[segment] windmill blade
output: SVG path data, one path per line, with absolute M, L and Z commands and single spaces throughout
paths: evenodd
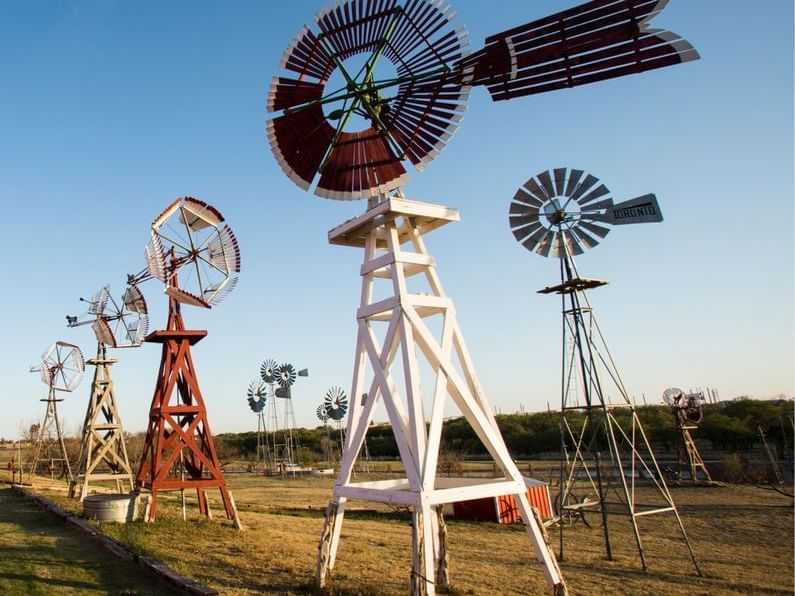
M 540 226 L 537 230 L 528 236 L 524 240 L 520 240 L 521 244 L 527 249 L 532 251 L 534 249 L 547 233 L 546 229 Z M 516 240 L 519 240 L 518 235 Z
M 582 217 L 579 222 L 579 226 L 585 230 L 601 238 L 605 238 L 609 232 L 609 228 L 587 221 Z
M 672 32 L 648 28 L 648 22 L 666 6 L 668 0 L 593 0 L 586 3 L 489 37 L 484 48 L 463 63 L 474 68 L 473 85 L 486 85 L 494 101 L 498 101 L 595 82 L 699 59 L 699 55 L 688 42 Z
M 571 232 L 577 239 L 581 244 L 585 245 L 585 248 L 589 249 L 593 248 L 599 244 L 599 241 L 584 232 L 581 225 L 578 225 L 570 230 Z
M 596 184 L 599 180 L 598 178 L 588 173 L 585 178 L 575 189 L 572 193 L 568 195 L 570 200 L 575 200 L 579 205 L 580 201 L 580 197 L 584 194 Z
M 136 312 L 144 315 L 148 313 L 147 305 L 144 297 L 141 291 L 137 286 L 132 285 L 127 287 L 125 293 L 123 294 L 122 301 L 126 309 L 131 312 Z
M 562 194 L 566 196 L 571 196 L 576 188 L 584 172 L 584 170 L 572 169 L 569 174 L 568 181 L 565 190 Z
M 95 321 L 92 325 L 92 328 L 98 341 L 106 346 L 114 348 L 117 347 L 114 335 L 107 321 L 100 318 Z
M 334 139 L 335 131 L 327 121 L 322 109 L 318 104 L 295 112 L 291 112 L 268 121 L 267 132 L 270 145 L 279 166 L 291 180 L 304 190 L 308 190 Z
M 576 199 L 581 206 L 586 206 L 596 200 L 609 194 L 609 190 L 604 184 L 600 184 L 599 186 L 589 192 L 581 198 Z
M 240 272 L 241 259 L 239 246 L 235 236 L 231 229 L 227 224 L 218 229 L 217 236 L 212 237 L 207 247 L 208 254 L 210 263 L 219 270 L 231 273 L 236 273 Z
M 557 196 L 557 194 L 553 184 L 551 176 L 549 171 L 545 171 L 540 173 L 537 177 L 545 193 L 546 197 L 551 198 Z
M 546 230 L 544 234 L 538 242 L 538 246 L 536 250 L 536 253 L 542 256 L 547 257 L 549 256 L 552 245 L 556 235 L 554 231 L 550 230 Z

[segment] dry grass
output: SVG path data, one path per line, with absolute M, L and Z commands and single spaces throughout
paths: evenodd
M 567 529 L 563 572 L 572 594 L 610 593 L 615 594 L 793 594 L 793 499 L 754 487 L 734 485 L 723 488 L 674 488 L 673 492 L 705 574 L 696 576 L 670 513 L 643 518 L 641 528 L 651 570 L 642 573 L 628 523 L 615 515 L 610 527 L 615 561 L 605 561 L 601 532 L 578 523 Z M 313 593 L 315 561 L 325 506 L 331 493 L 332 479 L 276 479 L 248 474 L 228 474 L 228 479 L 246 529 L 238 533 L 225 518 L 218 519 L 221 509 L 217 495 L 210 495 L 216 518 L 211 520 L 198 519 L 194 499 L 188 499 L 189 520 L 183 523 L 176 494 L 163 500 L 156 524 L 104 525 L 102 530 L 136 550 L 160 558 L 181 573 L 230 595 L 261 593 Z M 347 509 L 338 561 L 328 588 L 333 594 L 399 594 L 407 592 L 410 566 L 411 531 L 408 514 L 375 504 L 356 502 Z M 456 594 L 513 594 L 548 591 L 522 527 L 460 521 L 448 520 L 452 586 Z M 46 491 L 62 505 L 76 509 L 61 492 Z M 557 546 L 557 534 L 554 530 L 550 538 Z

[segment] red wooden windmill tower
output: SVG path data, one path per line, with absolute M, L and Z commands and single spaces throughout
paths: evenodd
M 240 271 L 240 254 L 236 239 L 220 213 L 212 207 L 194 198 L 178 198 L 152 223 L 152 240 L 146 251 L 147 269 L 129 280 L 133 285 L 155 276 L 166 284 L 165 292 L 169 297 L 169 311 L 166 329 L 153 332 L 145 338 L 146 342 L 162 344 L 161 364 L 149 414 L 149 420 L 143 453 L 136 477 L 136 490 L 146 489 L 151 492 L 151 499 L 146 509 L 145 520 L 155 520 L 158 494 L 163 491 L 195 489 L 200 513 L 210 515 L 206 492 L 207 488 L 218 488 L 226 515 L 239 528 L 240 524 L 233 499 L 227 488 L 209 426 L 207 412 L 191 354 L 191 347 L 208 334 L 205 330 L 186 330 L 180 309 L 182 303 L 209 308 L 218 303 L 234 286 L 237 279 L 234 275 Z M 179 271 L 187 281 L 186 287 L 180 287 L 178 280 Z

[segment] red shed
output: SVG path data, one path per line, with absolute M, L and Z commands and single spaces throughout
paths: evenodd
M 499 523 L 521 523 L 521 516 L 514 495 L 504 495 L 502 496 L 478 499 L 453 503 L 453 513 L 456 518 L 486 521 L 493 521 Z M 527 495 L 531 506 L 537 508 L 543 521 L 553 517 L 548 484 L 539 480 L 528 478 L 524 478 L 527 489 Z

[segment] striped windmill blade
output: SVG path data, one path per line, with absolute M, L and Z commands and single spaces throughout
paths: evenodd
M 543 235 L 545 231 L 540 221 L 539 213 L 539 209 L 542 203 L 536 200 L 520 188 L 517 192 L 510 206 L 509 215 L 509 224 L 512 232 L 517 240 L 529 250 L 533 250 Z
M 268 97 L 268 111 L 282 113 L 267 123 L 268 139 L 278 163 L 287 176 L 306 191 L 319 173 L 314 193 L 328 199 L 347 200 L 373 198 L 403 186 L 409 177 L 401 161 L 408 160 L 420 171 L 438 156 L 458 126 L 469 95 L 468 80 L 474 69 L 455 67 L 467 56 L 468 40 L 465 30 L 452 27 L 453 13 L 443 0 L 408 0 L 400 4 L 395 0 L 344 0 L 320 11 L 314 20 L 320 35 L 305 27 L 288 46 L 280 64 L 299 77 L 274 77 Z M 368 56 L 365 67 L 358 72 L 346 72 L 346 85 L 340 89 L 328 89 L 332 72 L 346 68 L 345 60 L 361 54 Z M 397 75 L 392 79 L 376 81 L 375 65 L 380 60 L 391 62 Z M 369 124 L 362 130 L 347 130 L 351 113 L 362 115 Z
M 105 285 L 95 295 L 90 298 L 89 302 L 88 313 L 94 315 L 100 316 L 104 313 L 109 297 L 109 286 Z
M 108 347 L 114 348 L 118 347 L 115 336 L 107 320 L 99 318 L 92 324 L 92 328 L 98 341 Z
M 208 259 L 211 265 L 219 270 L 229 274 L 240 272 L 241 259 L 239 246 L 235 236 L 231 229 L 227 224 L 218 229 L 218 233 L 212 237 L 207 246 Z
M 234 289 L 238 282 L 239 277 L 230 277 L 225 279 L 221 282 L 216 284 L 209 284 L 205 289 L 203 293 L 203 299 L 209 306 L 215 306 L 221 303 Z
M 327 408 L 325 403 L 321 403 L 316 409 L 316 414 L 319 420 L 325 424 L 329 420 L 329 416 Z
M 664 67 L 698 59 L 698 52 L 685 40 L 672 32 L 649 28 L 649 21 L 667 6 L 668 0 L 593 0 L 586 3 L 489 37 L 484 47 L 463 64 L 474 68 L 473 84 L 486 85 L 494 101 L 507 100 L 522 96 L 576 86 Z
M 166 258 L 160 238 L 156 233 L 152 233 L 151 239 L 145 250 L 145 257 L 149 274 L 154 278 L 158 279 L 163 282 L 166 282 Z
M 126 310 L 130 312 L 135 312 L 141 314 L 148 314 L 148 308 L 142 292 L 137 286 L 129 285 L 122 297 L 122 301 Z

